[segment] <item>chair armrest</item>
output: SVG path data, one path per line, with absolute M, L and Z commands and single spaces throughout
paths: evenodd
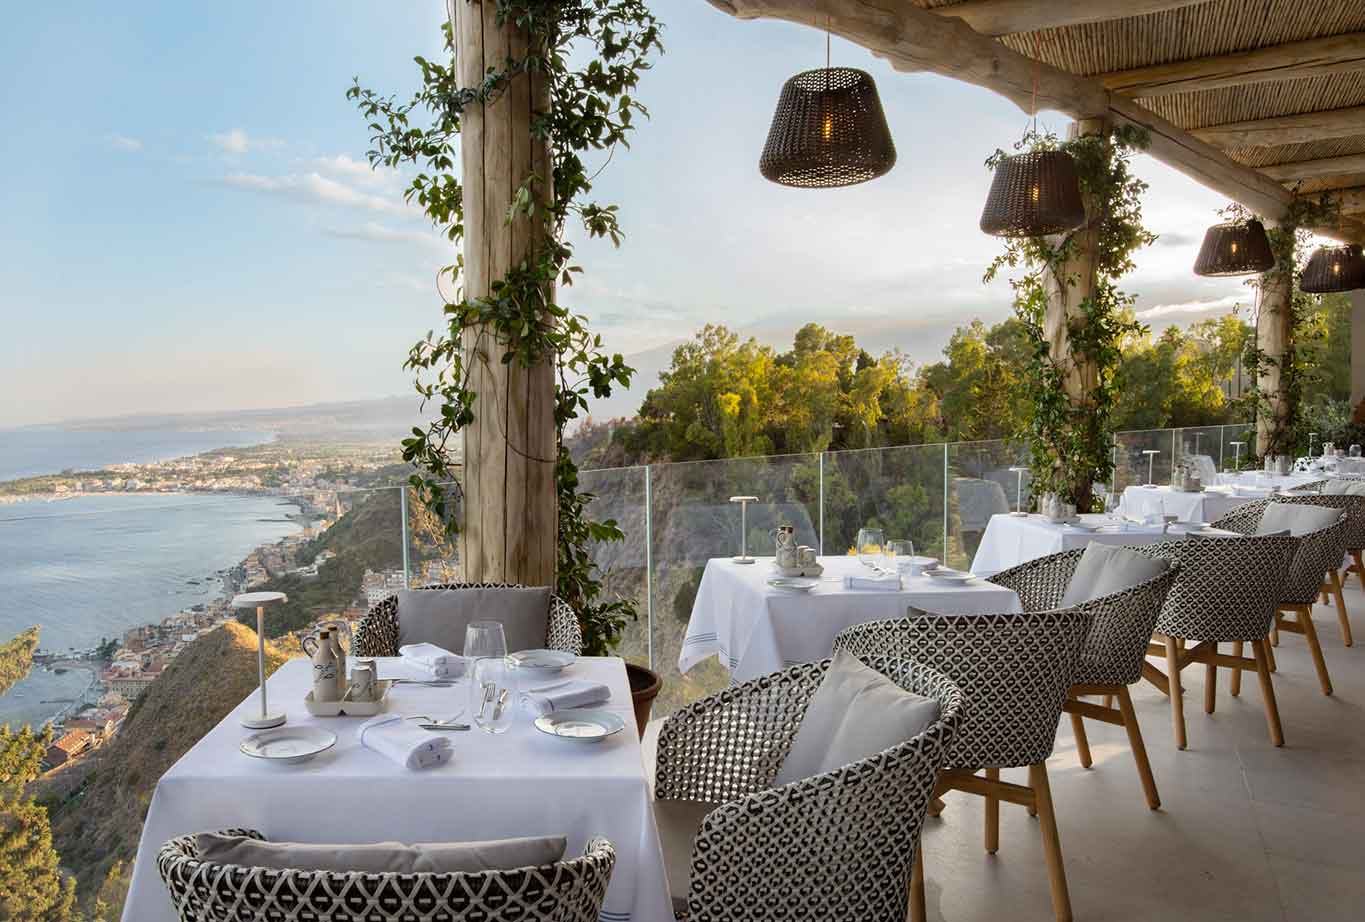
M 1014 590 L 1019 597 L 1024 610 L 1028 612 L 1052 610 L 1060 607 L 1062 599 L 1083 553 L 1084 547 L 1034 559 L 1004 570 L 988 578 L 989 582 Z
M 1267 498 L 1255 500 L 1240 506 L 1211 523 L 1213 527 L 1246 535 L 1254 535 L 1259 525 L 1262 514 L 1272 501 Z
M 656 793 L 657 798 L 715 802 L 730 801 L 768 788 L 785 758 L 804 713 L 825 672 L 828 661 L 799 665 L 735 686 L 684 707 L 666 718 L 657 740 Z

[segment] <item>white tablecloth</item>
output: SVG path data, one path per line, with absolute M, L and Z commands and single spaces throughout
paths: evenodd
M 972 563 L 972 571 L 982 576 L 990 576 L 1021 563 L 1054 553 L 1085 546 L 1091 542 L 1121 545 L 1151 543 L 1167 539 L 1160 526 L 1128 524 L 1120 526 L 1106 526 L 1101 532 L 1053 523 L 1040 515 L 1017 516 L 1005 514 L 992 517 Z M 1106 521 L 1103 515 L 1086 514 L 1081 516 L 1082 522 L 1098 524 Z
M 727 667 L 734 681 L 740 682 L 778 671 L 789 665 L 820 660 L 830 655 L 836 634 L 846 627 L 863 622 L 905 617 L 911 605 L 930 611 L 949 613 L 987 613 L 1020 611 L 1018 596 L 1011 590 L 978 580 L 964 585 L 947 585 L 924 576 L 904 578 L 901 590 L 845 590 L 842 577 L 847 574 L 872 575 L 870 570 L 851 557 L 821 557 L 824 573 L 820 585 L 809 594 L 775 589 L 765 582 L 775 574 L 772 558 L 759 558 L 753 565 L 737 565 L 728 558 L 709 559 L 696 595 L 679 660 L 679 670 L 683 673 L 714 654 Z
M 1239 472 L 1223 472 L 1218 475 L 1218 484 L 1262 489 L 1268 491 L 1273 489 L 1288 490 L 1306 483 L 1328 479 L 1330 474 L 1323 472 L 1296 472 L 1285 475 L 1267 474 L 1263 471 L 1243 471 Z
M 229 827 L 255 828 L 271 839 L 328 843 L 460 841 L 538 835 L 567 835 L 567 856 L 580 855 L 589 837 L 600 834 L 613 842 L 618 856 L 602 915 L 604 921 L 664 922 L 673 919 L 666 878 L 623 662 L 617 658 L 581 658 L 567 674 L 608 684 L 613 693 L 608 707 L 625 717 L 626 730 L 598 744 L 578 743 L 542 735 L 520 713 L 509 732 L 495 737 L 477 729 L 449 734 L 456 750 L 451 764 L 411 772 L 356 743 L 355 731 L 364 718 L 312 718 L 302 702 L 311 680 L 308 661 L 286 662 L 269 681 L 270 703 L 286 708 L 289 726 L 322 726 L 338 735 L 336 747 L 308 762 L 292 766 L 264 763 L 238 752 L 239 741 L 250 732 L 237 723 L 241 707 L 258 706 L 254 694 L 195 745 L 159 781 L 144 825 L 123 922 L 173 922 L 177 916 L 156 870 L 156 852 L 168 838 Z M 449 718 L 458 710 L 468 694 L 463 682 L 451 689 L 395 685 L 390 692 L 389 712 Z M 414 674 L 397 659 L 379 659 L 380 677 Z
M 1258 498 L 1269 495 L 1268 491 L 1252 491 L 1232 492 L 1231 488 L 1224 492 L 1216 488 L 1198 492 L 1175 491 L 1169 486 L 1148 487 L 1135 485 L 1126 488 L 1120 501 L 1120 513 L 1143 521 L 1150 515 L 1175 514 L 1180 522 L 1213 522 L 1239 506 Z

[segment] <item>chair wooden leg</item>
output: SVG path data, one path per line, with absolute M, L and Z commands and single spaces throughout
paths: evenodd
M 1124 724 L 1140 778 L 1149 807 L 1154 810 L 1160 807 L 1159 796 L 1141 732 L 1127 687 L 1121 687 L 1117 697 Z
M 1112 708 L 1113 704 L 1113 700 L 1114 696 L 1109 694 L 1103 695 L 1103 706 L 1107 709 Z
M 1333 690 L 1324 657 L 1311 615 L 1311 606 L 1303 606 L 1297 609 L 1299 624 L 1307 641 L 1323 694 L 1329 696 L 1333 694 Z
M 1093 763 L 1082 716 L 1071 712 L 1070 716 L 1079 759 L 1083 768 L 1090 769 Z
M 923 860 L 923 840 L 916 847 L 912 873 L 909 901 L 909 914 L 911 922 L 925 922 L 926 917 L 925 892 Z
M 1212 662 L 1207 662 L 1205 672 L 1204 709 L 1207 714 L 1214 714 L 1216 706 L 1217 680 L 1217 665 Z M 1214 643 L 1214 652 L 1216 655 L 1218 645 Z
M 1231 670 L 1230 685 L 1230 694 L 1234 697 L 1239 696 L 1241 688 L 1241 676 L 1242 670 L 1238 669 Z M 1232 656 L 1239 658 L 1243 657 L 1244 645 L 1242 641 L 1234 641 L 1232 649 Z
M 1072 913 L 1062 857 L 1060 841 L 1045 763 L 1040 762 L 1029 767 L 1030 785 L 1034 790 L 1049 875 L 1054 913 L 1057 922 L 1072 922 Z
M 1365 560 L 1362 559 L 1362 549 L 1353 549 L 1349 552 L 1353 561 L 1353 565 L 1352 569 L 1357 575 L 1361 584 L 1362 590 L 1365 591 Z
M 1277 614 L 1275 623 L 1272 624 L 1270 635 L 1270 646 L 1278 646 L 1280 642 L 1278 620 L 1278 616 Z
M 1183 692 L 1178 648 L 1175 638 L 1167 637 L 1165 641 L 1168 669 L 1169 694 L 1175 743 L 1178 749 L 1184 750 L 1187 745 L 1186 730 L 1183 713 Z
M 1335 603 L 1344 646 L 1353 647 L 1353 638 L 1349 618 L 1344 599 L 1343 588 L 1339 575 L 1335 569 L 1328 571 L 1328 586 Z
M 1264 640 L 1252 641 L 1252 649 L 1255 657 L 1258 677 L 1261 689 L 1270 738 L 1274 746 L 1280 747 L 1285 744 L 1274 690 L 1268 666 L 1268 656 L 1269 644 Z
M 933 817 L 939 817 L 946 806 L 942 798 L 934 797 L 931 801 L 928 810 L 928 814 Z
M 1272 673 L 1277 672 L 1277 664 L 1276 655 L 1274 652 L 1274 648 L 1270 642 L 1266 642 L 1262 647 L 1266 655 L 1268 670 Z
M 984 842 L 986 851 L 990 854 L 996 854 L 999 847 L 999 799 L 988 795 L 985 799 L 985 819 Z M 1000 777 L 1000 768 L 986 768 L 985 777 L 990 781 L 998 782 Z

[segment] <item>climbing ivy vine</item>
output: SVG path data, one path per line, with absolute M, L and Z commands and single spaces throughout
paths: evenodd
M 408 481 L 419 497 L 456 530 L 455 502 L 446 485 L 458 479 L 452 439 L 482 412 L 469 381 L 478 355 L 493 352 L 502 362 L 531 367 L 551 361 L 557 374 L 555 421 L 558 435 L 556 457 L 536 460 L 555 464 L 559 522 L 556 592 L 580 613 L 587 654 L 607 652 L 635 612 L 631 601 L 604 599 L 601 575 L 587 550 L 590 542 L 623 539 L 616 521 L 594 521 L 586 512 L 592 496 L 579 490 L 577 467 L 562 443 L 566 425 L 586 411 L 589 397 L 606 397 L 616 386 L 628 386 L 632 372 L 619 354 L 608 354 L 584 317 L 568 312 L 556 299 L 556 286 L 568 286 L 580 271 L 565 229 L 572 218 L 589 236 L 621 241 L 617 206 L 589 200 L 597 173 L 590 173 L 584 157 L 626 146 L 636 118 L 648 112 L 633 95 L 654 54 L 662 50 L 659 22 L 642 0 L 483 0 L 494 4 L 497 26 L 513 25 L 527 36 L 525 52 L 489 69 L 475 86 L 460 85 L 454 12 L 443 25 L 446 62 L 416 58 L 422 87 L 406 102 L 355 84 L 347 91 L 368 123 L 373 147 L 368 154 L 372 167 L 417 167 L 405 193 L 458 248 L 464 236 L 463 192 L 456 166 L 462 115 L 468 106 L 493 102 L 519 75 L 548 85 L 549 108 L 532 116 L 531 134 L 550 143 L 552 174 L 520 176 L 506 220 L 528 225 L 534 255 L 513 265 L 503 277 L 492 282 L 488 296 L 444 298 L 445 326 L 413 345 L 406 364 L 424 401 L 437 405 L 437 419 L 403 441 L 403 457 L 417 469 Z M 461 291 L 463 259 L 442 271 L 457 293 Z M 474 331 L 480 348 L 466 349 L 465 331 Z M 450 0 L 477 10 L 468 0 Z
M 1128 165 L 1132 153 L 1147 146 L 1145 131 L 1125 125 L 1102 135 L 1084 135 L 1061 142 L 1055 135 L 1030 131 L 1015 147 L 1015 153 L 1060 149 L 1070 154 L 1076 165 L 1088 217 L 1085 227 L 1059 236 L 1006 238 L 1004 251 L 993 260 L 984 277 L 988 283 L 1004 270 L 1019 271 L 1011 279 L 1014 312 L 1023 325 L 1032 348 L 1025 381 L 1025 398 L 1029 406 L 1025 430 L 1017 435 L 1029 447 L 1034 495 L 1053 491 L 1085 512 L 1093 507 L 1092 483 L 1108 481 L 1113 470 L 1111 416 L 1119 393 L 1122 338 L 1145 329 L 1131 317 L 1135 297 L 1119 289 L 1118 281 L 1134 267 L 1133 253 L 1157 239 L 1142 225 L 1141 196 L 1148 186 L 1132 174 Z M 1050 280 L 1071 287 L 1080 281 L 1067 267 L 1084 235 L 1092 244 L 1096 280 L 1092 295 L 1082 300 L 1068 326 L 1069 355 L 1063 361 L 1051 354 L 1045 328 Z M 1093 369 L 1093 379 L 1083 394 L 1068 395 L 1066 384 L 1070 367 L 1078 365 Z M 1009 154 L 998 150 L 986 163 L 993 169 Z

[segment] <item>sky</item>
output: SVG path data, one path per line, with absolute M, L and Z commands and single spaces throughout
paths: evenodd
M 366 126 L 344 94 L 354 77 L 381 91 L 407 95 L 418 83 L 413 55 L 440 56 L 441 0 L 197 4 L 131 1 L 123 4 L 19 4 L 8 10 L 0 41 L 0 80 L 6 88 L 5 154 L 0 172 L 0 428 L 113 415 L 264 408 L 410 393 L 402 363 L 411 344 L 442 320 L 435 275 L 452 254 L 417 210 L 402 203 L 403 176 L 368 168 Z M 823 34 L 776 22 L 734 20 L 700 0 L 656 0 L 666 49 L 636 94 L 652 110 L 627 151 L 618 152 L 596 182 L 596 199 L 619 204 L 626 238 L 619 250 L 602 241 L 581 242 L 577 260 L 586 273 L 561 299 L 589 317 L 610 350 L 637 357 L 644 376 L 621 406 L 638 401 L 673 345 L 712 321 L 781 345 L 801 323 L 814 319 L 882 350 L 896 346 L 918 361 L 933 361 L 955 327 L 977 317 L 994 323 L 1010 313 L 1007 283 L 982 286 L 981 274 L 1001 245 L 976 227 L 991 177 L 983 162 L 997 147 L 1008 147 L 1027 129 L 1028 115 L 991 92 L 930 74 L 897 74 L 862 48 L 834 40 L 833 64 L 865 68 L 876 80 L 898 153 L 897 167 L 879 180 L 838 190 L 794 190 L 762 180 L 756 166 L 781 85 L 792 73 L 824 65 Z M 1190 270 L 1199 240 L 1226 200 L 1163 165 L 1141 156 L 1135 169 L 1152 186 L 1144 201 L 1146 224 L 1161 236 L 1123 286 L 1139 295 L 1139 315 L 1158 327 L 1221 313 L 1250 300 L 1241 280 L 1200 280 Z M 1066 117 L 1042 112 L 1039 124 L 1064 134 Z

